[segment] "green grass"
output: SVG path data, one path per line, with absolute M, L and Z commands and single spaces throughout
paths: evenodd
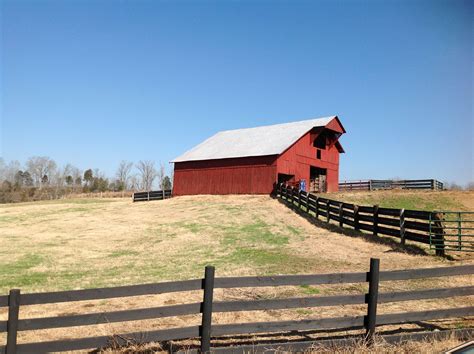
M 10 288 L 13 287 L 28 287 L 43 283 L 48 275 L 43 272 L 32 270 L 46 261 L 44 257 L 38 254 L 27 254 L 22 257 L 14 261 L 0 264 L 0 270 L 2 287 Z
M 317 288 L 313 286 L 305 285 L 301 285 L 302 293 L 303 293 L 307 295 L 312 295 L 321 293 L 319 292 L 321 291 Z

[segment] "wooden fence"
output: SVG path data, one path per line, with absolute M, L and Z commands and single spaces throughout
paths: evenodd
M 133 193 L 133 202 L 142 201 L 161 200 L 169 198 L 173 197 L 172 196 L 172 190 L 162 190 L 158 191 L 138 192 Z
M 325 198 L 281 184 L 276 186 L 276 196 L 316 218 L 323 218 L 325 222 L 336 221 L 342 227 L 347 226 L 359 230 L 371 232 L 374 236 L 385 235 L 399 238 L 402 245 L 408 240 L 430 245 L 432 240 L 436 247 L 436 255 L 444 255 L 445 250 L 442 221 L 442 217 L 438 214 L 426 211 L 409 210 L 405 209 L 382 208 L 377 205 L 371 206 L 361 206 Z
M 91 349 L 137 342 L 165 342 L 174 340 L 200 338 L 200 352 L 239 351 L 239 347 L 217 348 L 211 347 L 211 338 L 226 336 L 266 333 L 280 333 L 311 330 L 328 330 L 365 329 L 365 338 L 372 341 L 377 326 L 473 316 L 474 306 L 377 315 L 377 304 L 474 295 L 474 286 L 379 293 L 379 283 L 386 281 L 400 281 L 436 277 L 450 277 L 474 274 L 474 265 L 388 271 L 379 271 L 379 259 L 371 259 L 369 272 L 302 275 L 253 276 L 247 277 L 215 277 L 214 267 L 206 266 L 204 278 L 190 280 L 110 288 L 23 294 L 18 290 L 11 290 L 8 296 L 0 296 L 0 307 L 8 307 L 8 321 L 0 321 L 0 332 L 7 332 L 7 343 L 0 350 L 8 354 L 21 353 L 35 353 Z M 202 290 L 203 301 L 199 302 L 167 306 L 97 313 L 77 314 L 54 317 L 19 319 L 20 307 L 35 305 L 94 300 L 191 291 Z M 17 344 L 17 332 L 24 331 L 52 329 L 161 318 L 186 315 L 201 314 L 201 324 L 182 327 L 113 335 Z M 213 299 L 214 289 L 317 285 L 322 284 L 343 284 L 348 283 L 368 283 L 368 294 L 356 294 L 251 300 L 217 301 Z M 212 313 L 324 307 L 329 306 L 360 305 L 366 304 L 366 314 L 348 317 L 315 318 L 300 320 L 220 324 L 212 324 Z M 471 336 L 473 331 L 469 329 L 464 332 Z M 308 347 L 318 342 L 305 342 Z M 78 309 L 84 308 L 78 304 Z
M 442 182 L 434 179 L 426 179 L 422 180 L 370 180 L 348 181 L 344 181 L 339 183 L 339 191 L 364 190 L 396 189 L 420 189 L 443 190 L 444 187 Z

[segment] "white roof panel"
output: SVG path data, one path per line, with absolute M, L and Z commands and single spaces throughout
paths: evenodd
M 327 117 L 274 125 L 251 128 L 223 131 L 219 132 L 170 162 L 176 162 L 193 161 L 232 158 L 256 156 L 279 155 L 305 134 L 313 128 L 325 126 L 337 116 Z

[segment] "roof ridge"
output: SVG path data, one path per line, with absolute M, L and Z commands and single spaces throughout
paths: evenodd
M 244 130 L 256 129 L 270 127 L 295 124 L 307 122 L 315 120 L 332 119 L 336 118 L 338 116 L 334 115 L 333 116 L 329 116 L 314 118 L 305 119 L 296 121 L 281 123 L 262 125 L 261 125 L 253 127 L 244 128 L 228 129 L 219 131 L 213 135 L 213 136 L 220 133 L 233 131 Z

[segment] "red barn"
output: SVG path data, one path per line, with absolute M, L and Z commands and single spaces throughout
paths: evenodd
M 213 194 L 270 194 L 276 182 L 301 183 L 307 191 L 338 191 L 339 154 L 345 152 L 338 140 L 345 131 L 337 116 L 252 128 L 223 131 L 216 134 L 172 161 L 174 165 L 173 195 Z

